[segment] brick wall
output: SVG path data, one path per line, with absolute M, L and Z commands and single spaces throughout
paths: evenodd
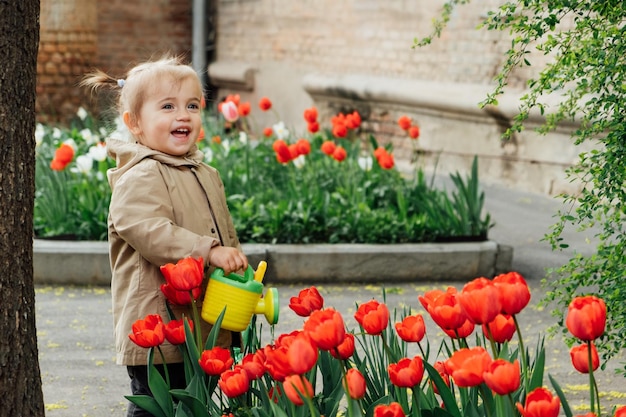
M 95 0 L 41 0 L 40 39 L 37 70 L 37 94 L 36 109 L 38 121 L 46 123 L 52 123 L 70 118 L 82 103 L 84 99 L 77 86 L 81 75 L 94 65 L 96 52 L 96 13 Z
M 74 116 L 80 105 L 97 111 L 104 100 L 92 100 L 88 92 L 78 87 L 82 76 L 94 68 L 99 68 L 115 76 L 121 77 L 135 63 L 166 52 L 186 55 L 190 60 L 192 0 L 41 0 L 41 37 L 38 59 L 37 103 L 36 107 L 38 121 L 45 123 L 68 123 Z
M 157 57 L 164 53 L 182 54 L 191 60 L 192 36 L 192 0 L 98 0 L 98 25 L 97 62 L 100 68 L 110 73 L 121 77 L 134 65 L 139 62 L 152 57 Z

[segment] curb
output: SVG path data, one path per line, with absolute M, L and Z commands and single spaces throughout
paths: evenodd
M 254 268 L 263 259 L 268 265 L 264 281 L 271 283 L 379 283 L 388 281 L 397 282 L 470 280 L 479 276 L 491 277 L 499 273 L 511 270 L 513 248 L 490 240 L 481 242 L 453 243 L 385 244 L 329 244 L 295 245 L 243 244 L 243 249 Z M 107 242 L 41 240 L 35 238 L 33 248 L 34 280 L 36 284 L 77 285 L 110 285 L 111 276 Z

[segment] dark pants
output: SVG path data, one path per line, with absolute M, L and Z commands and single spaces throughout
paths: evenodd
M 128 374 L 131 380 L 130 384 L 132 395 L 152 395 L 148 385 L 147 366 L 142 365 L 138 366 L 127 366 Z M 170 378 L 170 389 L 184 389 L 186 386 L 184 367 L 182 363 L 167 364 L 168 373 Z M 128 408 L 127 417 L 152 417 L 154 416 L 133 403 L 130 403 Z M 158 371 L 164 376 L 164 370 L 162 365 L 155 365 Z

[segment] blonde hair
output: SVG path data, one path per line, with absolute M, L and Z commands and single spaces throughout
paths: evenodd
M 119 79 L 109 75 L 100 70 L 96 70 L 86 75 L 79 85 L 90 88 L 94 93 L 103 88 L 108 88 L 117 94 L 117 111 L 120 116 L 127 111 L 132 119 L 136 118 L 150 91 L 162 78 L 169 77 L 176 85 L 188 79 L 197 80 L 199 90 L 202 94 L 202 86 L 199 76 L 192 67 L 182 61 L 181 57 L 167 55 L 157 60 L 147 61 L 136 66 L 129 70 L 125 78 Z

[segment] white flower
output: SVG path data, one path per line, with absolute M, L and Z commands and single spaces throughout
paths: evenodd
M 76 158 L 76 165 L 77 171 L 86 174 L 90 173 L 93 168 L 93 159 L 88 155 L 81 155 Z
M 284 122 L 280 121 L 272 126 L 272 128 L 274 132 L 278 139 L 282 139 L 283 140 L 288 138 L 290 134 L 288 130 L 286 128 L 284 124 Z
M 63 143 L 70 145 L 73 149 L 75 153 L 76 152 L 78 148 L 78 147 L 74 139 L 70 138 L 68 139 L 66 139 Z
M 248 141 L 248 137 L 247 135 L 244 131 L 240 131 L 239 134 L 239 140 L 242 144 L 246 145 Z
M 124 122 L 123 122 L 121 117 L 117 117 L 115 121 L 116 128 L 109 136 L 110 139 L 114 139 L 119 140 L 125 142 L 132 142 L 132 136 L 130 132 Z
M 230 141 L 228 140 L 223 140 L 222 142 L 222 146 L 224 150 L 225 155 L 228 155 L 230 150 Z
M 60 139 L 62 136 L 62 132 L 59 128 L 55 127 L 54 126 L 52 133 L 52 137 L 55 139 Z
M 211 148 L 205 148 L 204 151 L 204 158 L 208 163 L 212 162 L 213 158 L 214 158 L 214 154 Z
M 300 155 L 291 161 L 293 162 L 293 163 L 296 167 L 297 168 L 301 168 L 305 165 L 306 159 L 304 155 Z
M 86 110 L 81 106 L 77 111 L 77 114 L 80 119 L 84 121 L 87 118 L 88 114 Z
M 93 132 L 89 129 L 82 129 L 79 133 L 83 138 L 88 145 L 95 143 L 97 138 L 93 135 Z
M 35 133 L 36 146 L 39 146 L 42 142 L 45 135 L 45 131 L 44 127 L 41 123 L 37 123 Z
M 103 142 L 98 142 L 97 144 L 89 148 L 88 155 L 93 159 L 99 162 L 101 162 L 105 160 L 107 156 L 107 151 L 106 144 Z
M 372 169 L 373 161 L 372 157 L 368 156 L 369 157 L 359 157 L 357 161 L 360 168 L 365 171 L 369 171 Z

